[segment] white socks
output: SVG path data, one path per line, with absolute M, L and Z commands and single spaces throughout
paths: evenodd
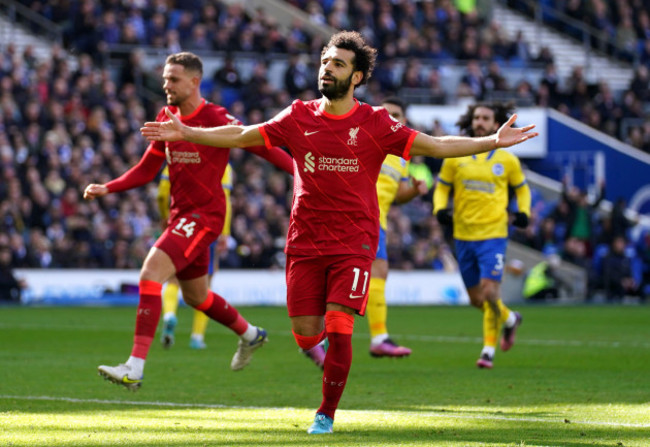
M 250 342 L 254 341 L 257 336 L 257 327 L 252 325 L 249 323 L 247 328 L 245 332 L 244 333 L 240 335 L 240 338 L 246 342 Z

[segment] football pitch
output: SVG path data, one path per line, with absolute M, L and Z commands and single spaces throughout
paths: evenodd
M 0 308 L 0 446 L 470 446 L 650 446 L 650 306 L 602 306 L 564 307 L 520 306 L 524 318 L 515 347 L 507 353 L 497 352 L 494 370 L 479 370 L 474 366 L 481 347 L 481 313 L 468 307 L 396 307 L 389 310 L 389 329 L 396 340 L 413 349 L 413 356 L 403 359 L 373 359 L 368 354 L 367 322 L 358 317 L 355 328 L 353 365 L 331 435 L 306 435 L 320 401 L 321 371 L 297 350 L 284 308 L 240 308 L 245 318 L 268 329 L 270 342 L 256 353 L 252 362 L 244 371 L 232 372 L 228 367 L 236 346 L 236 336 L 216 324 L 209 325 L 204 352 L 188 348 L 191 319 L 190 309 L 180 308 L 175 347 L 165 352 L 156 338 L 149 355 L 143 386 L 136 394 L 99 378 L 96 365 L 125 362 L 131 347 L 135 308 Z

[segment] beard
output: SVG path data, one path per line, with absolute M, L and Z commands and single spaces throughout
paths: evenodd
M 469 131 L 471 137 L 482 137 L 489 136 L 495 133 L 496 133 L 496 131 L 488 130 L 481 127 L 474 129 L 473 127 L 470 132 Z
M 171 106 L 175 106 L 177 107 L 185 101 L 188 97 L 189 96 L 182 97 L 180 94 L 176 93 L 170 96 L 166 95 L 167 105 Z
M 334 78 L 332 83 L 327 85 L 320 84 L 319 90 L 322 95 L 326 97 L 330 100 L 337 100 L 342 98 L 346 95 L 350 88 L 352 76 L 352 73 L 347 79 L 339 80 Z

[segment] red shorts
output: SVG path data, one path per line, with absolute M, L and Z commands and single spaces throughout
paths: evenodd
M 352 308 L 360 315 L 364 315 L 367 302 L 372 259 L 356 255 L 306 256 L 287 255 L 286 273 L 287 291 L 287 304 L 289 316 L 325 315 L 326 303 L 336 303 Z
M 177 278 L 183 280 L 191 280 L 207 274 L 209 263 L 209 246 L 219 236 L 212 230 L 190 216 L 192 215 L 180 216 L 170 223 L 154 245 L 166 253 L 171 259 L 176 269 Z

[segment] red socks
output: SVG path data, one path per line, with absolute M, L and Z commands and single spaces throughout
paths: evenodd
M 325 323 L 329 345 L 325 359 L 322 390 L 323 400 L 317 413 L 322 413 L 333 419 L 340 399 L 344 390 L 352 360 L 352 350 L 351 337 L 353 332 L 354 322 L 354 316 L 340 311 L 328 311 L 325 315 Z
M 238 335 L 242 335 L 248 327 L 248 322 L 239 313 L 236 308 L 231 305 L 221 296 L 209 290 L 206 300 L 203 303 L 196 307 L 196 309 L 202 311 L 210 318 L 228 327 Z
M 131 356 L 139 358 L 146 359 L 147 355 L 155 334 L 159 321 L 162 307 L 161 294 L 162 284 L 153 281 L 143 280 L 139 282 L 139 292 L 140 298 L 137 310 L 134 341 Z
M 160 318 L 162 306 L 161 294 L 162 284 L 153 281 L 143 280 L 139 284 L 140 298 L 137 310 L 134 340 L 131 356 L 139 358 L 146 359 L 156 331 Z M 220 296 L 210 291 L 205 302 L 196 308 L 202 311 L 209 317 L 228 327 L 240 336 L 248 329 L 248 322 L 240 315 L 238 311 Z

